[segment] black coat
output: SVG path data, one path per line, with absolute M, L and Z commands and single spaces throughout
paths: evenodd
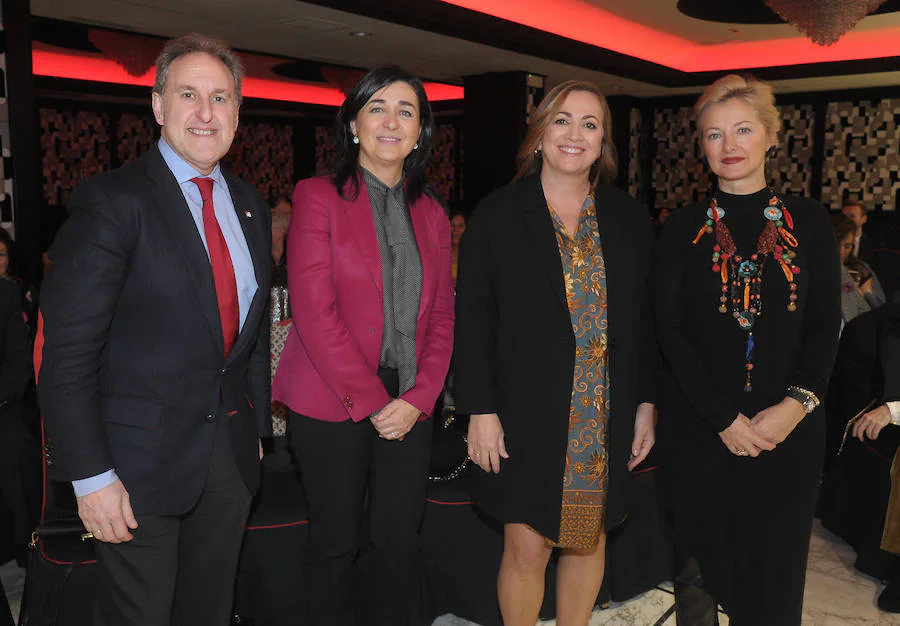
M 466 414 L 499 413 L 510 458 L 502 461 L 500 474 L 488 474 L 474 468 L 471 485 L 477 506 L 501 522 L 525 523 L 552 540 L 558 539 L 576 343 L 567 306 L 562 267 L 554 227 L 538 176 L 532 176 L 495 191 L 479 204 L 461 242 L 457 289 L 455 378 L 458 412 Z M 630 453 L 637 404 L 654 400 L 657 355 L 646 295 L 653 237 L 645 208 L 621 191 L 602 185 L 593 192 L 607 276 L 610 365 L 609 465 L 610 469 L 607 506 L 607 529 L 624 520 L 628 510 L 626 494 L 629 477 L 626 466 Z
M 81 181 L 69 200 L 69 216 L 48 253 L 54 262 L 41 290 L 45 340 L 39 382 L 39 397 L 48 435 L 48 462 L 51 478 L 67 481 L 86 478 L 114 467 L 129 493 L 137 515 L 177 515 L 187 512 L 198 500 L 207 477 L 215 421 L 222 410 L 233 414 L 229 419 L 236 462 L 247 487 L 254 492 L 259 482 L 257 437 L 270 431 L 268 318 L 266 314 L 271 276 L 271 217 L 266 203 L 254 189 L 228 172 L 224 173 L 254 265 L 258 288 L 239 336 L 226 360 L 211 264 L 178 183 L 155 145 L 147 154 L 117 170 Z

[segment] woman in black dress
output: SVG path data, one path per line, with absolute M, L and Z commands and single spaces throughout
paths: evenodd
M 553 548 L 561 548 L 557 589 L 557 623 L 561 626 L 587 626 L 603 576 L 606 532 L 626 517 L 628 472 L 644 458 L 654 443 L 653 400 L 657 360 L 646 288 L 653 239 L 647 212 L 629 196 L 604 182 L 614 178 L 616 165 L 609 110 L 603 95 L 591 83 L 568 81 L 551 90 L 535 112 L 519 154 L 521 167 L 516 180 L 480 202 L 462 239 L 457 294 L 456 371 L 457 411 L 470 415 L 469 456 L 481 467 L 471 474 L 472 493 L 479 508 L 504 525 L 504 552 L 498 580 L 499 602 L 505 626 L 535 625 L 544 595 L 545 570 Z
M 836 350 L 840 321 L 839 260 L 828 214 L 818 202 L 769 189 L 765 175 L 766 155 L 776 146 L 780 120 L 770 85 L 748 77 L 728 75 L 707 88 L 694 107 L 700 144 L 719 187 L 708 200 L 676 211 L 666 225 L 659 243 L 655 275 L 657 332 L 666 363 L 660 389 L 659 426 L 662 490 L 669 499 L 679 545 L 697 559 L 704 583 L 738 626 L 800 625 L 808 548 L 825 437 L 824 415 L 814 410 L 825 391 Z

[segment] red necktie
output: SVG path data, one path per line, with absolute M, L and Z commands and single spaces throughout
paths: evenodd
M 196 177 L 191 179 L 199 188 L 203 202 L 202 209 L 202 218 L 212 269 L 224 340 L 224 355 L 227 357 L 236 339 L 239 328 L 239 306 L 236 281 L 231 257 L 223 234 L 215 215 L 212 195 L 214 180 L 207 177 Z

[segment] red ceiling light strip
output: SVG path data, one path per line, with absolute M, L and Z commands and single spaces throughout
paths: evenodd
M 151 87 L 155 79 L 155 69 L 151 69 L 141 77 L 129 75 L 122 66 L 110 59 L 83 56 L 44 50 L 33 50 L 32 57 L 34 75 L 108 83 Z M 331 106 L 341 106 L 345 94 L 333 87 L 245 77 L 243 84 L 243 97 Z M 462 87 L 439 83 L 424 83 L 430 101 L 437 101 L 463 99 L 464 91 Z
M 686 72 L 716 71 L 752 67 L 772 67 L 838 61 L 876 59 L 900 55 L 900 28 L 848 33 L 839 42 L 827 47 L 819 46 L 804 37 L 710 45 L 703 45 L 630 21 L 598 8 L 583 0 L 441 0 L 442 2 L 641 59 Z

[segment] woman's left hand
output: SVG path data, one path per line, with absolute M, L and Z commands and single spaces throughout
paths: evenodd
M 852 436 L 858 438 L 862 443 L 867 435 L 872 440 L 877 439 L 882 429 L 886 426 L 891 423 L 891 414 L 887 404 L 882 404 L 881 406 L 866 413 L 854 424 L 852 431 Z
M 371 421 L 382 438 L 393 440 L 403 440 L 416 423 L 422 412 L 418 409 L 401 398 L 393 400 L 377 413 L 371 417 Z
M 643 403 L 638 406 L 635 419 L 634 430 L 634 437 L 632 445 L 632 453 L 627 465 L 629 471 L 632 470 L 646 458 L 655 443 L 655 433 L 656 417 L 655 406 L 650 403 Z
M 780 402 L 759 412 L 750 421 L 751 427 L 757 434 L 770 443 L 778 445 L 784 441 L 801 421 L 805 417 L 806 413 L 801 403 L 791 398 L 786 398 Z

